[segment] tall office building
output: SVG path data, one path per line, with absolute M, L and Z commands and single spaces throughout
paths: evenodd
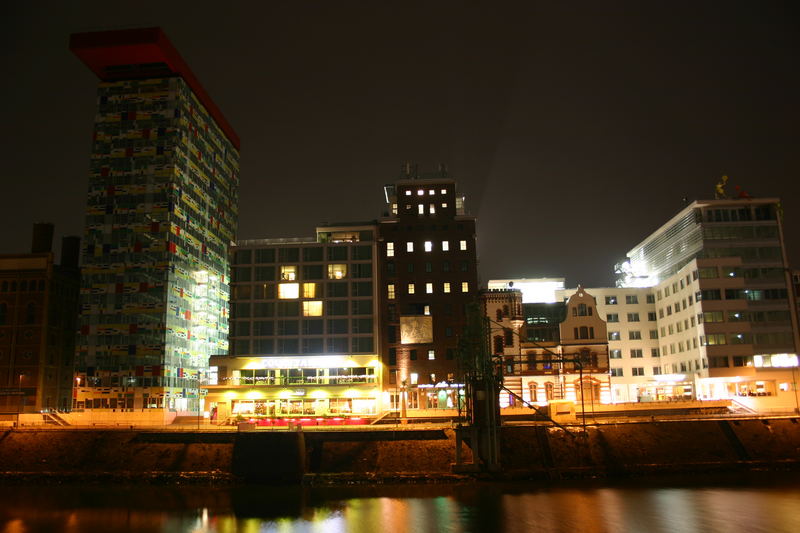
M 780 202 L 776 198 L 698 200 L 687 206 L 628 253 L 629 262 L 621 270 L 620 286 L 650 286 L 654 295 L 660 350 L 660 380 L 670 379 L 674 395 L 701 398 L 729 398 L 759 409 L 779 409 L 798 405 L 796 369 L 797 313 L 784 246 Z
M 70 48 L 100 79 L 94 127 L 82 264 L 80 331 L 77 352 L 79 391 L 76 400 L 77 408 L 131 410 L 155 408 L 190 412 L 199 408 L 199 381 L 211 354 L 227 352 L 229 273 L 228 246 L 236 236 L 240 140 L 160 28 L 72 34 Z
M 464 196 L 457 191 L 456 182 L 442 171 L 436 174 L 414 177 L 407 175 L 395 183 L 385 187 L 385 198 L 388 205 L 387 213 L 379 222 L 379 283 L 382 355 L 388 379 L 384 379 L 384 390 L 390 394 L 392 405 L 396 407 L 398 398 L 405 393 L 406 408 L 454 408 L 457 404 L 457 392 L 460 379 L 456 354 L 460 335 L 465 323 L 465 305 L 477 301 L 476 219 L 465 212 Z

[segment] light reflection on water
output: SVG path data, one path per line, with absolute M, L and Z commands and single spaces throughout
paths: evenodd
M 779 483 L 746 481 L 736 484 L 696 486 L 659 486 L 637 485 L 595 486 L 577 485 L 545 488 L 530 484 L 489 484 L 419 485 L 323 488 L 243 486 L 239 487 L 184 486 L 178 487 L 144 485 L 124 486 L 38 486 L 25 485 L 0 487 L 0 533 L 74 532 L 85 533 L 120 531 L 163 533 L 305 532 L 316 533 L 486 532 L 568 531 L 585 533 L 658 532 L 800 532 L 800 482 L 791 479 Z

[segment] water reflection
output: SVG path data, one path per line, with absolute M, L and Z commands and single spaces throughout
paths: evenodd
M 725 484 L 707 484 L 703 486 L 638 485 L 594 486 L 579 485 L 544 488 L 529 484 L 422 485 L 318 488 L 245 486 L 235 487 L 214 487 L 196 486 L 172 487 L 144 485 L 124 486 L 0 486 L 0 531 L 7 533 L 65 532 L 86 533 L 117 531 L 173 533 L 350 532 L 483 532 L 578 531 L 585 533 L 726 531 L 726 533 L 800 531 L 800 483 L 791 478 L 778 484 L 773 477 L 766 481 L 749 478 Z

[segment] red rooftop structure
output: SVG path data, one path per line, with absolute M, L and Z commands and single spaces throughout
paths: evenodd
M 161 28 L 150 28 L 104 31 L 73 34 L 70 38 L 70 50 L 103 81 L 110 81 L 180 76 L 189 86 L 238 151 L 240 147 L 240 139 L 217 106 L 206 92 L 189 67 L 167 37 Z

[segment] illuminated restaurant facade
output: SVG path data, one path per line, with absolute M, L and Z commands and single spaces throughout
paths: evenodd
M 382 411 L 381 379 L 375 290 L 376 270 L 376 227 L 374 222 L 331 225 L 317 228 L 316 237 L 248 240 L 238 242 L 232 253 L 231 349 L 229 355 L 212 357 L 207 383 L 208 392 L 206 409 L 212 419 L 221 420 L 242 417 L 375 417 Z

